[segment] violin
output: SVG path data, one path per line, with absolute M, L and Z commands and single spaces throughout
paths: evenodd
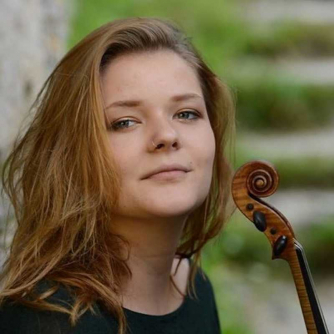
M 260 232 L 264 233 L 271 245 L 272 249 L 272 259 L 282 259 L 288 262 L 293 277 L 301 307 L 304 320 L 308 334 L 329 334 L 329 332 L 316 293 L 313 280 L 303 248 L 296 238 L 291 225 L 281 212 L 265 202 L 260 198 L 270 196 L 275 192 L 278 187 L 279 181 L 279 175 L 275 168 L 271 163 L 265 161 L 257 160 L 246 163 L 237 170 L 232 181 L 232 193 L 234 201 L 239 210 L 249 219 Z

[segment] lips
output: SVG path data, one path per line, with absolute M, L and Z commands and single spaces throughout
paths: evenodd
M 190 169 L 180 164 L 172 164 L 168 165 L 162 165 L 146 174 L 143 178 L 144 179 L 146 179 L 154 175 L 162 172 L 173 171 L 178 171 L 189 172 L 190 170 Z

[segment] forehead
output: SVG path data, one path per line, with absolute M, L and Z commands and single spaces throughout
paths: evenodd
M 115 59 L 107 66 L 102 75 L 102 88 L 107 98 L 110 94 L 109 93 L 120 95 L 126 98 L 129 94 L 133 97 L 139 98 L 147 94 L 161 93 L 177 95 L 181 92 L 190 91 L 202 95 L 200 84 L 196 71 L 190 64 L 179 55 L 172 51 L 168 50 L 160 50 L 158 51 L 137 53 L 119 56 Z

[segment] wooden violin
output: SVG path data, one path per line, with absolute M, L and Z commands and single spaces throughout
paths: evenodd
M 316 293 L 312 277 L 303 248 L 296 239 L 294 232 L 289 222 L 279 211 L 260 199 L 262 197 L 267 197 L 273 194 L 277 189 L 279 182 L 279 176 L 274 166 L 268 162 L 262 161 L 251 161 L 238 169 L 235 174 L 232 183 L 232 193 L 235 204 L 244 215 L 252 222 L 259 231 L 264 233 L 270 242 L 273 251 L 272 256 L 273 260 L 278 258 L 286 260 L 289 264 L 292 273 L 308 334 L 329 334 Z

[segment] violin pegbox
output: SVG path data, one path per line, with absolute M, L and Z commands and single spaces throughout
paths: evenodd
M 277 171 L 271 163 L 261 160 L 257 160 L 245 164 L 236 171 L 232 183 L 232 193 L 234 201 L 241 212 L 251 221 L 252 221 L 257 229 L 265 234 L 271 244 L 273 252 L 272 259 L 280 258 L 288 260 L 289 256 L 289 252 L 294 251 L 294 240 L 295 236 L 290 224 L 283 214 L 259 198 L 268 197 L 273 194 L 277 190 L 279 183 L 279 176 Z

